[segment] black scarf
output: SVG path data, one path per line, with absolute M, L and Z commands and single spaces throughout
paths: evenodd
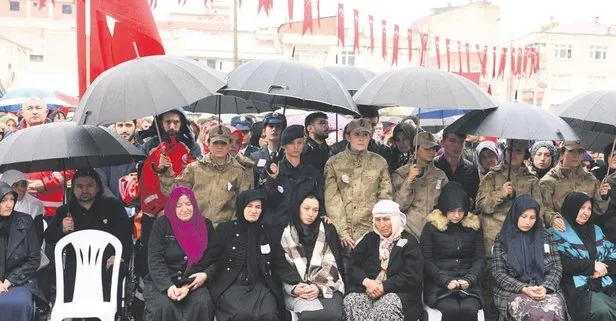
M 589 252 L 589 260 L 595 261 L 597 252 L 596 243 L 596 239 L 594 223 L 591 215 L 589 220 L 583 225 L 578 224 L 576 220 L 580 209 L 585 202 L 591 200 L 589 196 L 583 193 L 577 192 L 569 192 L 566 196 L 561 209 L 561 212 L 570 225 L 578 235 Z
M 259 273 L 258 254 L 260 251 L 261 223 L 264 213 L 262 212 L 259 218 L 256 222 L 249 222 L 245 219 L 244 212 L 245 207 L 252 201 L 261 199 L 262 203 L 265 199 L 264 195 L 260 192 L 256 190 L 249 190 L 241 193 L 238 197 L 236 205 L 236 214 L 237 222 L 241 230 L 246 232 L 247 235 L 245 255 L 246 255 L 245 264 L 247 274 L 248 282 L 254 284 L 258 278 Z
M 313 246 L 315 243 L 319 233 L 319 224 L 321 220 L 318 216 L 313 223 L 308 226 L 304 226 L 301 222 L 300 218 L 301 204 L 307 197 L 312 197 L 316 198 L 319 203 L 319 209 L 323 206 L 323 201 L 312 193 L 306 193 L 299 198 L 299 203 L 295 205 L 296 212 L 290 216 L 290 225 L 294 226 L 298 233 L 299 239 L 301 244 L 309 246 Z
M 519 272 L 520 276 L 519 280 L 525 283 L 529 283 L 533 280 L 536 285 L 542 284 L 544 280 L 544 269 L 543 234 L 544 230 L 539 216 L 540 206 L 531 195 L 521 195 L 515 199 L 514 203 L 511 207 L 498 237 L 504 242 L 508 257 L 508 262 Z M 523 212 L 528 209 L 535 209 L 537 219 L 534 225 L 529 231 L 525 232 L 521 231 L 518 227 L 518 221 Z

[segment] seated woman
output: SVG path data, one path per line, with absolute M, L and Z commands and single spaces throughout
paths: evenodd
M 344 291 L 342 253 L 341 243 L 334 225 L 324 223 L 319 217 L 320 200 L 314 195 L 309 194 L 302 199 L 297 212 L 290 215 L 290 222 L 283 232 L 281 240 L 281 245 L 275 252 L 275 269 L 283 285 L 286 309 L 299 313 L 299 321 L 313 320 L 318 321 L 335 321 L 342 320 L 342 305 Z
M 209 293 L 203 285 L 206 280 L 206 275 L 202 272 L 198 273 L 194 266 L 202 257 L 208 248 L 209 236 L 213 230 L 212 223 L 201 215 L 193 192 L 187 187 L 177 187 L 170 194 L 169 199 L 164 209 L 164 216 L 158 217 L 154 224 L 149 238 L 148 257 L 149 273 L 144 280 L 145 320 L 150 321 L 183 320 L 188 321 L 213 320 L 214 311 Z
M 423 298 L 427 305 L 442 312 L 442 321 L 477 321 L 477 315 L 482 305 L 481 286 L 480 282 L 482 274 L 485 257 L 483 237 L 478 216 L 468 212 L 469 208 L 469 198 L 460 184 L 456 182 L 449 182 L 444 186 L 439 197 L 436 208 L 427 218 L 427 222 L 421 235 L 420 243 L 425 263 L 425 278 Z
M 564 301 L 559 285 L 562 273 L 562 267 L 553 237 L 544 229 L 543 224 L 539 217 L 540 208 L 538 203 L 529 195 L 522 195 L 516 198 L 504 222 L 500 232 L 495 239 L 493 251 L 492 272 L 497 285 L 494 291 L 494 302 L 499 311 L 499 320 L 534 321 L 565 321 Z
M 33 305 L 33 295 L 42 296 L 33 277 L 39 266 L 41 261 L 39 241 L 33 223 L 32 217 L 28 214 L 14 211 L 14 206 L 18 196 L 7 183 L 0 182 L 0 303 L 1 319 L 15 321 L 31 321 Z
M 562 208 L 562 213 L 565 219 L 565 231 L 561 232 L 552 228 L 551 230 L 555 235 L 556 242 L 563 266 L 563 277 L 561 283 L 570 316 L 572 321 L 599 321 L 616 320 L 616 286 L 613 281 L 616 274 L 616 248 L 613 243 L 606 239 L 601 229 L 592 222 L 592 199 L 584 193 L 570 192 L 565 198 Z
M 264 195 L 254 190 L 249 190 L 241 193 L 238 197 L 236 209 L 237 220 L 220 223 L 216 228 L 212 242 L 207 252 L 197 266 L 206 272 L 213 304 L 216 308 L 216 321 L 278 321 L 278 309 L 282 306 L 282 295 L 279 287 L 274 285 L 271 272 L 271 248 L 262 224 L 261 224 Z
M 351 265 L 347 279 L 347 289 L 348 293 L 344 300 L 344 309 L 347 321 L 417 321 L 422 314 L 423 309 L 421 299 L 424 263 L 420 247 L 414 236 L 404 230 L 406 223 L 406 215 L 400 211 L 398 204 L 390 200 L 381 200 L 374 205 L 373 212 L 374 231 L 365 234 L 356 245 L 351 256 Z

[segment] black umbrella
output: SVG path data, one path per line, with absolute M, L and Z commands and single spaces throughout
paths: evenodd
M 376 76 L 376 74 L 370 70 L 361 67 L 342 65 L 333 65 L 324 67 L 322 69 L 330 73 L 339 80 L 342 84 L 349 92 L 352 95 L 368 81 Z
M 210 96 L 184 107 L 184 110 L 195 113 L 224 114 L 237 114 L 260 113 L 270 111 L 274 111 L 274 108 L 270 105 L 266 103 L 258 101 L 247 101 L 241 98 L 233 96 L 227 96 L 218 94 L 216 95 Z
M 0 142 L 0 171 L 13 169 L 25 172 L 56 171 L 85 168 L 93 168 L 118 165 L 132 162 L 137 159 L 142 159 L 146 156 L 137 148 L 123 138 L 102 128 L 89 125 L 78 126 L 75 122 L 59 122 L 30 127 L 17 131 Z
M 281 59 L 272 59 L 270 60 L 253 60 L 240 66 L 228 75 L 227 85 L 221 92 L 248 100 L 262 101 L 267 103 L 285 108 L 293 108 L 307 110 L 316 110 L 344 114 L 359 115 L 357 108 L 348 92 L 336 78 L 326 71 L 296 61 Z

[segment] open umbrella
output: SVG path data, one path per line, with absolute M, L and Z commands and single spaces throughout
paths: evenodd
M 270 111 L 274 111 L 274 107 L 264 102 L 256 101 L 248 101 L 238 97 L 232 96 L 228 96 L 217 94 L 218 95 L 209 96 L 189 105 L 184 107 L 184 110 L 195 113 L 224 114 L 236 114 L 259 113 Z
M 349 92 L 352 96 L 362 86 L 369 80 L 376 76 L 377 74 L 365 68 L 353 66 L 341 65 L 333 65 L 324 67 L 322 69 L 330 73 L 339 80 L 342 84 Z
M 0 99 L 0 111 L 7 112 L 18 112 L 21 108 L 23 100 L 30 97 L 37 97 L 43 99 L 47 105 L 48 109 L 52 110 L 60 108 L 64 106 L 71 107 L 76 107 L 74 100 L 69 100 L 69 96 L 64 95 L 58 92 L 55 92 L 39 88 L 19 88 L 10 90 Z
M 214 94 L 225 85 L 225 80 L 220 73 L 190 58 L 169 56 L 150 56 L 139 58 L 122 63 L 102 73 L 92 84 L 81 99 L 79 107 L 76 111 L 73 119 L 79 124 L 97 125 L 129 120 L 152 115 L 159 115 L 172 109 L 187 106 L 203 98 Z
M 145 158 L 144 154 L 137 148 L 123 138 L 102 128 L 89 125 L 79 126 L 73 122 L 60 122 L 40 125 L 23 129 L 12 134 L 0 142 L 0 171 L 15 169 L 24 172 L 60 171 L 83 168 L 93 168 L 118 165 L 132 162 L 136 160 Z M 53 143 L 49 143 L 49 138 L 53 138 Z
M 307 110 L 315 110 L 345 114 L 358 115 L 359 113 L 350 95 L 340 82 L 334 76 L 327 72 L 309 65 L 286 59 L 272 59 L 270 60 L 253 60 L 240 66 L 228 75 L 227 85 L 221 92 L 248 100 L 256 100 L 286 108 L 293 108 Z

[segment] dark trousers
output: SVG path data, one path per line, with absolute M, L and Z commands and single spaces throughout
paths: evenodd
M 451 297 L 443 298 L 436 303 L 436 307 L 442 314 L 442 321 L 477 321 L 477 314 L 481 307 L 481 303 L 477 298 L 468 296 L 466 298 L 462 298 L 455 296 L 449 296 Z

